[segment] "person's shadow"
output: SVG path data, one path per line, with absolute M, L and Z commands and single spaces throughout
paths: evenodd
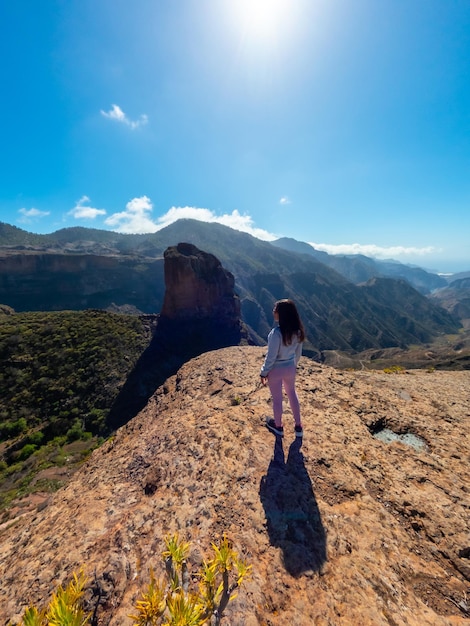
M 326 536 L 309 475 L 305 467 L 303 454 L 301 453 L 302 439 L 297 437 L 290 446 L 286 461 L 281 437 L 276 436 L 273 456 L 266 474 L 261 479 L 259 493 L 265 511 L 268 533 L 271 545 L 281 548 L 285 569 L 293 576 L 299 576 L 308 571 L 320 572 L 326 560 Z

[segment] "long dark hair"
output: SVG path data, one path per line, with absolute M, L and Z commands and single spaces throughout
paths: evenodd
M 292 342 L 292 338 L 295 334 L 298 338 L 299 342 L 303 342 L 305 338 L 304 328 L 295 304 L 291 299 L 284 299 L 276 302 L 274 306 L 274 312 L 278 314 L 279 318 L 279 328 L 280 328 L 284 345 L 290 345 Z

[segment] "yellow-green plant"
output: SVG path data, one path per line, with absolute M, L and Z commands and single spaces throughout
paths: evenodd
M 154 625 L 158 624 L 161 617 L 166 609 L 166 598 L 164 586 L 161 581 L 156 580 L 153 569 L 150 569 L 150 582 L 146 591 L 142 593 L 141 599 L 137 601 L 135 607 L 138 612 L 137 616 L 130 616 L 134 619 L 136 624 L 149 625 Z
M 177 534 L 165 537 L 166 550 L 162 552 L 168 581 L 156 580 L 152 569 L 150 573 L 150 582 L 147 589 L 135 605 L 138 614 L 129 616 L 134 620 L 134 626 L 202 626 L 207 625 L 216 626 L 220 624 L 225 610 L 230 600 L 236 598 L 236 592 L 252 568 L 238 556 L 231 543 L 225 535 L 218 544 L 212 542 L 213 557 L 204 562 L 196 577 L 200 580 L 197 589 L 190 589 L 190 577 L 187 562 L 190 544 L 180 540 Z
M 26 609 L 21 622 L 22 626 L 86 626 L 89 622 L 89 615 L 85 614 L 81 606 L 81 600 L 87 579 L 82 569 L 78 574 L 74 573 L 72 579 L 64 589 L 61 585 L 53 595 L 48 607 L 40 611 L 36 607 L 32 606 Z
M 165 537 L 166 549 L 161 553 L 165 563 L 167 579 L 157 579 L 153 570 L 150 570 L 150 582 L 135 605 L 136 614 L 130 616 L 135 626 L 219 626 L 228 603 L 236 597 L 237 590 L 250 573 L 252 567 L 241 559 L 225 535 L 218 543 L 212 543 L 213 555 L 211 559 L 204 561 L 199 571 L 193 576 L 194 586 L 192 590 L 189 570 L 187 561 L 190 549 L 190 544 L 179 539 L 178 534 Z M 90 615 L 85 614 L 81 603 L 87 579 L 82 568 L 78 573 L 74 573 L 72 579 L 66 587 L 60 586 L 54 594 L 47 607 L 41 610 L 31 606 L 24 612 L 20 626 L 90 626 Z
M 249 575 L 251 568 L 246 562 L 239 558 L 237 553 L 233 548 L 232 544 L 224 534 L 219 546 L 212 542 L 212 546 L 214 553 L 214 557 L 209 561 L 204 563 L 201 585 L 201 595 L 203 599 L 207 599 L 206 610 L 207 614 L 211 615 L 215 618 L 213 622 L 218 625 L 229 602 L 237 596 L 236 592 L 245 578 Z M 230 574 L 234 569 L 236 572 L 236 577 L 231 583 L 230 579 Z
M 397 365 L 393 365 L 384 369 L 384 373 L 390 374 L 394 374 L 403 373 L 405 370 L 405 368 L 401 366 Z

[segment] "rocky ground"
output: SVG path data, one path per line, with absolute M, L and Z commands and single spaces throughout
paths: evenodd
M 155 393 L 144 410 L 92 455 L 67 485 L 31 510 L 27 508 L 0 528 L 0 624 L 17 621 L 28 602 L 45 603 L 53 589 L 84 564 L 91 583 L 86 597 L 97 624 L 117 626 L 133 623 L 128 616 L 148 577 L 149 567 L 162 572 L 163 536 L 174 531 L 192 542 L 191 563 L 199 563 L 214 539 L 226 532 L 242 555 L 253 565 L 252 577 L 228 609 L 225 623 L 234 626 L 322 626 L 353 625 L 436 626 L 470 624 L 470 510 L 469 429 L 470 372 L 412 370 L 394 374 L 368 370 L 343 372 L 302 358 L 299 368 L 298 385 L 305 430 L 304 440 L 294 439 L 292 415 L 286 410 L 284 439 L 276 439 L 263 425 L 270 410 L 269 391 L 260 385 L 258 375 L 265 348 L 233 347 L 206 353 L 186 364 Z M 398 434 L 410 433 L 420 438 L 424 447 L 419 450 L 403 442 L 383 443 L 372 434 L 384 427 Z

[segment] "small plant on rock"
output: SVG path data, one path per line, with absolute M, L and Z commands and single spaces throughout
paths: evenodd
M 136 603 L 137 614 L 130 616 L 134 621 L 135 626 L 177 625 L 182 626 L 219 626 L 228 603 L 236 597 L 236 592 L 252 569 L 240 558 L 225 535 L 218 544 L 212 543 L 214 555 L 210 560 L 204 562 L 196 577 L 199 581 L 198 588 L 192 590 L 187 563 L 190 544 L 181 541 L 176 534 L 165 538 L 166 548 L 162 555 L 165 560 L 167 581 L 157 581 L 151 569 L 149 586 Z
M 25 612 L 21 621 L 22 626 L 86 626 L 89 622 L 89 615 L 85 614 L 81 606 L 81 600 L 87 579 L 82 569 L 78 574 L 74 573 L 72 581 L 64 588 L 61 585 L 53 595 L 47 608 L 40 611 L 34 606 L 29 607 Z

